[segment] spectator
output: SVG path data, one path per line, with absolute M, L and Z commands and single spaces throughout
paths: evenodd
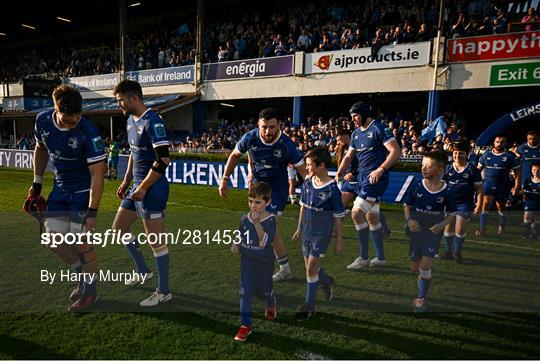
M 527 31 L 532 31 L 540 29 L 540 17 L 536 12 L 536 11 L 533 7 L 529 7 L 527 15 L 526 15 L 522 18 L 521 23 L 527 24 L 524 30 Z

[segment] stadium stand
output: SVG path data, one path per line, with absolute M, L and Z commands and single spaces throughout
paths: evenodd
M 384 45 L 408 43 L 431 40 L 435 35 L 438 11 L 435 1 L 413 1 L 378 0 L 364 3 L 349 2 L 343 5 L 330 1 L 322 1 L 320 6 L 301 4 L 296 1 L 281 1 L 273 5 L 273 11 L 257 11 L 257 6 L 239 11 L 230 0 L 213 5 L 213 11 L 209 12 L 205 31 L 203 49 L 203 62 L 216 62 L 250 58 L 288 55 L 297 51 L 314 52 L 353 49 L 365 47 L 379 48 Z M 74 47 L 46 47 L 0 57 L 0 82 L 17 81 L 30 74 L 39 74 L 52 77 L 70 77 L 113 73 L 119 71 L 119 48 L 117 39 L 99 37 L 87 39 L 71 42 L 86 45 Z M 158 30 L 155 26 L 143 28 L 129 34 L 128 45 L 127 70 L 140 70 L 194 64 L 194 34 L 193 27 L 185 23 L 178 27 L 170 26 Z M 533 8 L 522 18 L 517 16 L 513 7 L 507 14 L 505 1 L 468 0 L 464 1 L 448 1 L 444 26 L 444 36 L 457 37 L 503 33 L 512 29 L 511 24 L 526 23 L 525 28 L 531 30 L 538 28 L 540 19 Z

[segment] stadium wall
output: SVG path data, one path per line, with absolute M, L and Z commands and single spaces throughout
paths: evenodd
M 218 187 L 225 168 L 226 163 L 222 162 L 211 162 L 195 161 L 173 160 L 165 173 L 169 183 L 212 186 Z M 386 203 L 401 202 L 403 196 L 410 183 L 422 176 L 419 173 L 409 172 L 394 172 L 390 171 L 389 186 L 381 199 Z M 11 167 L 25 169 L 32 169 L 33 159 L 33 151 L 0 149 L 0 167 Z M 230 188 L 247 189 L 247 185 L 248 173 L 247 164 L 239 164 L 231 175 L 229 184 Z M 123 177 L 127 167 L 128 156 L 121 154 L 118 166 L 118 177 Z M 335 169 L 329 172 L 330 176 L 335 176 Z M 51 167 L 49 163 L 46 171 L 52 171 Z

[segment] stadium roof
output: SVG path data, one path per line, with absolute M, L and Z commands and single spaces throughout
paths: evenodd
M 184 96 L 177 94 L 167 94 L 165 95 L 159 95 L 145 96 L 144 100 L 145 105 L 156 110 L 161 113 L 164 113 L 169 111 L 192 103 L 198 99 L 197 94 L 191 94 Z M 83 115 L 91 116 L 94 115 L 122 115 L 122 112 L 119 110 L 117 101 L 113 98 L 100 98 L 98 99 L 89 99 L 83 100 Z M 40 112 L 53 109 L 53 107 L 47 107 L 25 112 L 6 112 L 0 113 L 0 118 L 33 118 Z
M 101 26 L 111 25 L 118 26 L 119 22 L 119 0 L 95 0 L 88 2 L 81 2 L 62 0 L 55 1 L 34 1 L 30 2 L 20 1 L 9 1 L 2 4 L 4 8 L 0 12 L 0 32 L 7 35 L 0 35 L 0 49 L 2 48 L 1 44 L 11 44 L 15 42 L 23 41 L 42 36 L 46 37 L 62 33 L 71 33 L 79 30 L 90 29 Z M 167 9 L 180 9 L 179 3 L 172 0 L 126 0 L 127 6 L 139 3 L 140 5 L 128 7 L 128 27 L 131 20 L 144 17 L 151 17 L 167 11 Z M 25 28 L 22 24 L 30 26 Z M 193 0 L 193 6 L 195 6 L 195 0 Z

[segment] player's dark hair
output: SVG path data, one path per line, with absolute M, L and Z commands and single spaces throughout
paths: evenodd
M 527 135 L 538 135 L 538 131 L 533 129 L 531 131 L 530 129 L 527 133 Z
M 338 136 L 342 136 L 346 135 L 349 136 L 352 134 L 346 129 L 340 129 L 338 133 Z
M 69 85 L 65 84 L 61 84 L 53 90 L 53 97 L 54 101 L 58 107 L 58 110 L 62 113 L 69 115 L 80 113 L 82 112 L 82 97 L 79 91 L 75 88 Z
M 305 156 L 306 159 L 309 158 L 313 160 L 315 162 L 316 166 L 318 166 L 322 163 L 324 163 L 326 168 L 330 168 L 332 159 L 328 149 L 324 146 L 320 146 L 314 148 L 308 152 Z
M 126 79 L 118 83 L 114 89 L 113 94 L 116 95 L 120 93 L 126 96 L 127 97 L 136 96 L 143 100 L 143 94 L 142 89 L 139 83 L 138 82 Z
M 492 139 L 495 140 L 497 138 L 505 138 L 506 140 L 508 139 L 506 135 L 504 134 L 498 134 Z
M 471 152 L 470 151 L 470 146 L 468 141 L 458 141 L 460 142 L 455 142 L 453 145 L 453 151 L 463 151 L 467 153 Z
M 448 161 L 448 155 L 443 151 L 431 151 L 433 152 L 428 152 L 423 155 L 424 158 L 432 159 L 437 162 L 440 166 L 444 168 L 447 165 Z
M 252 184 L 248 192 L 248 197 L 251 198 L 261 197 L 262 198 L 266 201 L 270 200 L 272 191 L 271 187 L 265 182 L 260 181 Z
M 262 120 L 260 119 L 267 121 L 275 118 L 276 119 L 277 119 L 279 123 L 279 115 L 277 111 L 273 108 L 266 108 L 262 110 L 261 110 L 259 114 L 259 120 Z
M 531 168 L 534 167 L 539 167 L 540 169 L 540 162 L 535 162 L 531 164 Z

